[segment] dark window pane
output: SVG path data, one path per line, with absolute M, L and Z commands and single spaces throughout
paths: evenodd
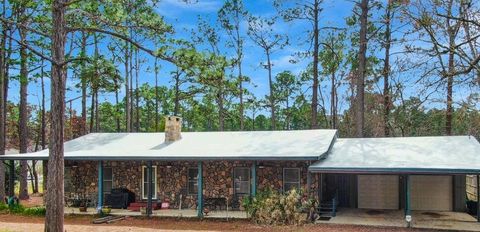
M 112 180 L 113 178 L 112 168 L 104 168 L 103 176 L 104 180 Z
M 188 180 L 191 181 L 196 181 L 198 176 L 198 169 L 196 168 L 190 168 L 188 171 Z
M 143 167 L 143 178 L 145 183 L 147 181 L 147 177 L 148 171 L 147 167 Z
M 113 185 L 112 181 L 104 181 L 104 187 L 103 191 L 106 192 L 111 192 L 111 190 Z
M 300 178 L 299 173 L 299 169 L 284 169 L 284 181 L 287 182 L 299 182 Z
M 197 182 L 192 181 L 188 183 L 188 194 L 196 194 L 198 191 L 198 186 Z

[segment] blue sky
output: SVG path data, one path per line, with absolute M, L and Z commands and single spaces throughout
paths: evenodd
M 199 16 L 215 25 L 217 13 L 224 1 L 200 0 L 196 3 L 188 4 L 178 0 L 162 0 L 157 9 L 158 13 L 165 17 L 166 22 L 172 25 L 176 32 L 174 37 L 188 39 L 191 35 L 191 30 L 196 30 Z M 303 60 L 294 64 L 289 62 L 295 52 L 304 51 L 311 45 L 305 42 L 309 26 L 308 22 L 296 21 L 288 23 L 278 20 L 275 26 L 276 32 L 287 34 L 290 40 L 290 45 L 272 54 L 273 75 L 285 70 L 291 71 L 296 74 L 305 69 L 311 59 Z M 257 46 L 245 35 L 244 59 L 243 64 L 244 75 L 249 76 L 252 82 L 247 88 L 260 99 L 268 93 L 267 70 L 260 67 L 260 63 L 266 59 L 261 49 Z M 325 0 L 322 4 L 324 10 L 320 16 L 321 27 L 328 26 L 345 27 L 345 18 L 352 15 L 353 1 L 346 1 Z M 256 1 L 244 1 L 245 6 L 250 13 L 254 15 L 268 17 L 276 14 L 272 0 L 260 0 Z M 140 84 L 147 83 L 154 84 L 154 75 L 150 70 L 154 63 L 154 59 L 147 54 L 141 54 L 142 59 L 147 60 L 142 65 L 140 73 Z M 160 85 L 170 85 L 170 72 L 176 68 L 165 62 L 161 62 L 159 75 Z M 31 82 L 29 86 L 29 95 L 28 100 L 31 104 L 38 105 L 40 101 L 40 92 L 39 83 Z M 74 86 L 79 80 L 73 80 L 70 75 L 67 85 L 70 89 L 67 93 L 67 100 L 80 96 L 80 90 Z M 9 93 L 9 100 L 18 102 L 19 85 L 17 81 L 12 81 Z M 113 101 L 114 94 L 100 94 L 100 101 Z M 50 82 L 46 80 L 47 105 L 49 105 Z M 77 100 L 72 103 L 75 110 L 79 110 L 81 102 Z M 324 96 L 329 94 L 329 84 L 324 84 Z M 223 50 L 229 55 L 233 55 L 229 49 L 223 46 Z M 123 64 L 118 64 L 119 72 L 124 73 Z M 341 108 L 346 108 L 346 103 L 341 100 L 340 104 Z M 226 40 L 228 36 L 222 31 L 220 31 Z M 108 41 L 108 37 L 102 41 L 105 45 Z M 109 52 L 106 48 L 100 52 Z M 236 74 L 237 70 L 228 70 Z M 123 88 L 120 95 L 124 95 Z M 399 49 L 393 46 L 392 50 Z M 111 55 L 104 53 L 105 57 Z M 329 102 L 328 97 L 324 101 Z

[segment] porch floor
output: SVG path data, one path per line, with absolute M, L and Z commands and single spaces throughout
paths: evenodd
M 159 210 L 153 210 L 152 216 L 157 217 L 173 217 L 196 218 L 197 216 L 197 211 L 192 209 L 184 209 L 180 210 L 176 209 L 163 209 Z M 203 217 L 208 218 L 221 218 L 225 219 L 229 218 L 242 219 L 247 219 L 246 211 L 212 211 Z M 92 215 L 96 214 L 96 208 L 88 208 L 86 212 L 80 212 L 78 208 L 71 207 L 67 207 L 63 210 L 65 214 L 86 215 Z M 138 212 L 132 211 L 125 209 L 112 209 L 110 214 L 113 215 L 138 216 L 146 216 Z
M 340 208 L 337 213 L 337 215 L 329 220 L 318 220 L 317 223 L 346 224 L 372 226 L 382 226 L 405 227 L 407 226 L 404 217 L 404 210 L 382 210 L 362 209 Z M 466 213 L 456 212 L 421 211 L 412 211 L 412 220 L 411 227 L 416 228 L 442 230 L 473 231 L 480 231 L 480 223 L 476 221 L 476 218 Z

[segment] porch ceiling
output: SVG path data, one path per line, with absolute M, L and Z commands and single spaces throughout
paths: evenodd
M 164 133 L 92 133 L 65 143 L 65 160 L 317 160 L 329 151 L 336 136 L 336 130 L 297 130 L 295 131 L 265 131 L 243 132 L 183 132 L 181 140 L 169 143 L 165 143 Z M 48 149 L 39 152 L 22 154 L 0 156 L 0 160 L 48 160 Z
M 473 136 L 442 136 L 440 137 L 365 138 L 345 139 L 337 139 L 329 154 L 309 167 L 310 172 L 327 173 L 368 173 L 393 174 L 480 174 L 480 144 Z

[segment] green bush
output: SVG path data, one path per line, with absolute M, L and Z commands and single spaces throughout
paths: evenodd
M 281 194 L 275 191 L 269 190 L 260 192 L 254 197 L 247 197 L 242 201 L 242 205 L 246 210 L 253 221 L 260 224 L 275 225 L 283 225 L 302 224 L 307 222 L 308 214 L 314 205 L 316 200 L 310 199 L 302 199 L 302 191 L 293 189 L 285 194 Z
M 25 208 L 21 214 L 28 216 L 44 216 L 46 213 L 46 208 L 42 206 L 41 207 L 37 207 Z
M 7 211 L 9 209 L 8 205 L 2 202 L 0 202 L 0 212 L 5 211 Z
M 16 214 L 28 216 L 43 216 L 46 214 L 46 210 L 44 206 L 38 207 L 32 207 L 28 208 L 23 206 L 23 205 L 18 204 L 14 204 L 8 205 L 4 203 L 0 203 L 0 212 L 4 212 L 12 214 Z

